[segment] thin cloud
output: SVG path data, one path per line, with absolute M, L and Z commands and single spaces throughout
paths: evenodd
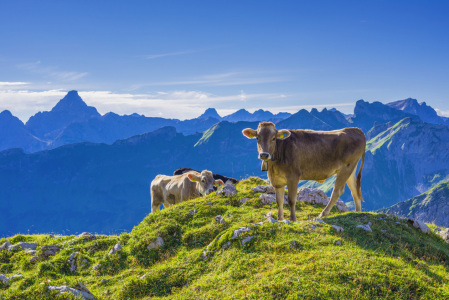
M 196 49 L 181 51 L 164 53 L 156 54 L 142 55 L 143 58 L 148 60 L 155 59 L 172 56 L 178 56 L 188 54 L 197 53 L 211 50 L 217 48 L 207 48 L 205 49 Z
M 447 110 L 435 109 L 435 110 L 439 116 L 448 117 L 449 117 L 449 110 Z
M 289 81 L 289 79 L 284 77 L 265 76 L 261 76 L 261 74 L 266 74 L 267 72 L 230 72 L 226 73 L 223 73 L 199 76 L 186 80 L 165 81 L 157 82 L 153 82 L 142 84 L 136 84 L 131 86 L 130 91 L 137 90 L 144 87 L 159 86 L 186 86 L 190 85 L 207 86 L 219 86 L 252 85 L 272 83 Z
M 27 85 L 30 83 L 26 82 L 0 82 L 0 87 L 5 87 L 16 86 L 20 86 Z
M 20 64 L 16 67 L 34 73 L 40 74 L 51 78 L 55 80 L 61 80 L 59 81 L 70 82 L 75 81 L 79 79 L 88 75 L 87 72 L 63 71 L 60 70 L 56 67 L 50 66 L 44 66 L 40 61 L 36 61 L 36 62 Z

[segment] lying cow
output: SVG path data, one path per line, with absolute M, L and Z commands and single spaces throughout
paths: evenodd
M 288 201 L 290 208 L 290 220 L 296 221 L 295 205 L 299 180 L 315 180 L 321 182 L 336 174 L 336 178 L 330 201 L 321 213 L 319 217 L 327 216 L 338 199 L 344 192 L 345 182 L 350 189 L 354 200 L 356 211 L 360 212 L 363 199 L 361 192 L 361 175 L 364 163 L 366 140 L 364 133 L 359 128 L 347 128 L 331 131 L 295 130 L 277 130 L 272 122 L 261 122 L 256 130 L 248 128 L 241 132 L 248 138 L 257 138 L 257 145 L 259 156 L 268 173 L 268 177 L 275 190 L 276 200 L 278 208 L 278 219 L 283 220 L 284 187 L 288 187 Z M 356 177 L 357 163 L 362 158 L 360 169 Z
M 224 183 L 228 183 L 228 181 L 235 185 L 236 184 L 239 182 L 238 180 L 233 178 L 218 174 L 213 174 L 214 179 L 216 180 L 221 179 Z M 186 173 L 190 171 L 194 171 L 199 172 L 199 171 L 189 168 L 178 168 L 178 169 L 174 171 L 173 175 L 180 175 Z
M 197 197 L 206 195 L 213 191 L 214 185 L 224 185 L 223 180 L 214 180 L 212 172 L 205 170 L 201 172 L 191 171 L 184 174 L 175 176 L 157 175 L 151 184 L 151 204 L 153 212 L 159 211 L 162 203 L 166 207 Z

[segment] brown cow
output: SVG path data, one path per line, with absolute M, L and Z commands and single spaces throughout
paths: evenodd
M 336 174 L 335 184 L 330 201 L 321 213 L 319 217 L 327 216 L 339 197 L 344 193 L 345 182 L 350 189 L 354 200 L 356 211 L 361 211 L 361 202 L 363 198 L 361 194 L 361 175 L 364 163 L 366 140 L 364 133 L 359 128 L 347 128 L 331 131 L 295 130 L 277 130 L 272 122 L 261 122 L 256 130 L 248 128 L 241 132 L 248 138 L 257 138 L 257 145 L 259 156 L 268 171 L 268 177 L 275 190 L 279 221 L 283 219 L 284 187 L 288 187 L 288 201 L 291 213 L 290 220 L 296 221 L 295 205 L 299 180 L 313 180 L 321 182 Z M 357 164 L 361 157 L 362 161 L 359 172 L 356 177 Z
M 159 211 L 161 203 L 166 207 L 197 197 L 206 195 L 213 191 L 213 185 L 224 185 L 223 180 L 214 180 L 212 172 L 204 170 L 201 173 L 194 171 L 175 176 L 157 175 L 151 184 L 151 200 L 152 212 Z

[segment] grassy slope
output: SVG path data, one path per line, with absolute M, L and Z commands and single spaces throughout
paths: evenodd
M 449 297 L 449 287 L 445 284 L 449 278 L 449 246 L 434 234 L 421 233 L 395 217 L 372 213 L 338 213 L 334 207 L 330 216 L 316 230 L 310 227 L 317 222 L 309 221 L 318 215 L 323 208 L 303 203 L 298 204 L 298 222 L 291 225 L 271 224 L 253 225 L 264 220 L 263 215 L 271 211 L 276 215 L 276 207 L 262 204 L 251 188 L 264 183 L 260 179 L 252 178 L 242 182 L 237 186 L 239 193 L 230 199 L 213 195 L 200 199 L 195 199 L 148 216 L 129 234 L 118 236 L 102 236 L 92 242 L 66 237 L 56 240 L 47 235 L 17 236 L 6 239 L 12 243 L 20 241 L 38 241 L 39 247 L 45 244 L 65 244 L 62 250 L 55 256 L 34 264 L 30 263 L 31 256 L 22 251 L 11 252 L 5 251 L 0 252 L 0 273 L 9 276 L 21 272 L 25 279 L 17 279 L 8 285 L 0 284 L 0 299 L 45 299 L 55 297 L 45 289 L 47 285 L 64 285 L 73 286 L 78 282 L 83 282 L 98 299 L 144 299 L 149 297 L 168 299 L 355 299 L 392 299 L 444 299 Z M 251 226 L 252 230 L 233 241 L 228 249 L 222 251 L 221 246 L 228 242 L 233 230 L 242 226 Z M 83 259 L 78 260 L 78 273 L 70 274 L 67 259 L 75 251 L 79 251 Z M 150 251 L 145 247 L 159 235 L 165 240 L 164 247 Z M 108 256 L 108 252 L 118 241 L 124 246 L 120 255 Z M 354 226 L 371 222 L 373 231 L 369 233 Z M 255 235 L 254 239 L 242 246 L 239 240 L 247 235 Z M 217 224 L 214 220 L 215 215 L 222 215 L 228 224 Z M 329 224 L 344 226 L 344 233 L 336 233 Z M 202 254 L 208 244 L 212 244 L 206 252 L 209 260 L 203 261 Z M 251 198 L 243 205 L 239 204 L 238 200 L 244 197 Z M 101 268 L 93 271 L 93 265 L 101 263 Z M 196 208 L 197 212 L 194 216 L 188 212 Z M 334 245 L 337 240 L 342 241 L 342 246 Z M 289 246 L 293 240 L 297 243 L 295 247 Z M 109 279 L 108 283 L 102 283 L 102 279 Z M 146 273 L 144 280 L 138 278 Z M 0 238 L 0 244 L 7 240 Z M 205 205 L 208 200 L 213 205 Z

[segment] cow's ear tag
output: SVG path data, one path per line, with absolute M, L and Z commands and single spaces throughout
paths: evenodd
M 265 172 L 268 171 L 268 165 L 266 161 L 262 161 L 261 170 L 261 171 Z

